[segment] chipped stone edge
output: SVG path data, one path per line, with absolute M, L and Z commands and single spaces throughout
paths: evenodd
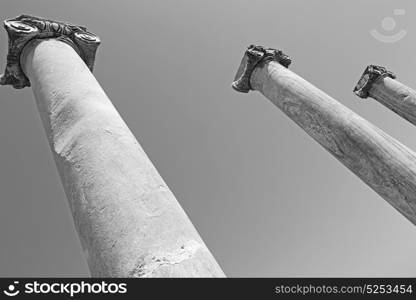
M 31 41 L 37 39 L 55 38 L 71 45 L 84 61 L 92 72 L 94 64 L 96 52 L 101 40 L 94 34 L 90 32 L 84 27 L 28 15 L 21 15 L 15 18 L 4 21 L 4 27 L 7 32 L 9 41 L 8 45 L 7 64 L 4 74 L 0 78 L 0 85 L 12 85 L 15 89 L 20 89 L 30 85 L 30 82 L 24 73 L 20 64 L 20 58 L 23 48 Z
M 174 251 L 160 251 L 147 256 L 141 259 L 135 268 L 130 272 L 129 277 L 138 277 L 142 278 L 151 277 L 155 271 L 161 267 L 168 265 L 172 265 L 179 264 L 185 261 L 194 257 L 197 251 L 203 248 L 203 245 L 194 240 L 190 240 L 182 245 L 179 249 L 175 249 Z
M 374 82 L 386 77 L 391 77 L 389 78 L 396 79 L 396 75 L 392 72 L 388 70 L 384 67 L 376 65 L 368 65 L 365 69 L 362 75 L 353 90 L 354 93 L 361 98 L 365 99 L 369 96 L 369 92 Z
M 260 64 L 269 61 L 275 61 L 288 68 L 292 61 L 290 57 L 279 50 L 274 49 L 256 45 L 250 45 L 246 50 L 232 84 L 232 88 L 238 92 L 247 93 L 251 90 L 253 90 L 250 84 L 251 75 L 255 68 Z

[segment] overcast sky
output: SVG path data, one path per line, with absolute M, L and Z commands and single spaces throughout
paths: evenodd
M 0 15 L 2 20 L 25 13 L 84 25 L 101 38 L 102 44 L 98 50 L 94 74 L 171 189 L 227 275 L 234 276 L 416 276 L 416 227 L 407 220 L 328 153 L 259 93 L 240 94 L 229 88 L 245 48 L 253 43 L 281 49 L 293 58 L 291 69 L 411 148 L 416 150 L 416 128 L 371 99 L 362 100 L 353 95 L 352 90 L 367 64 L 381 64 L 395 72 L 401 82 L 416 88 L 415 72 L 416 6 L 415 1 L 336 1 L 332 0 L 214 1 L 149 1 L 51 1 L 15 0 L 0 2 Z M 18 90 L 0 86 L 0 240 L 0 276 L 88 276 L 88 270 L 74 229 L 70 212 L 36 108 L 31 89 Z M 388 36 L 405 29 L 408 35 L 395 43 L 383 43 L 370 36 L 372 28 Z M 7 32 L 0 33 L 0 66 L 4 70 L 7 50 Z M 405 9 L 405 15 L 393 15 L 393 9 Z M 395 24 L 384 17 L 394 17 Z

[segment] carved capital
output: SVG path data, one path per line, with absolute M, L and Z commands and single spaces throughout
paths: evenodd
M 50 20 L 27 15 L 20 15 L 18 17 L 4 21 L 4 26 L 7 32 L 9 40 L 6 69 L 4 73 L 0 78 L 0 85 L 11 85 L 15 88 L 19 89 L 30 85 L 29 79 L 25 75 L 20 64 L 20 58 L 23 48 L 31 41 L 35 39 L 56 38 L 71 45 L 83 60 L 91 71 L 93 70 L 95 56 L 100 40 L 95 34 L 88 32 L 85 27 Z
M 275 61 L 288 68 L 291 63 L 291 58 L 282 52 L 282 51 L 271 48 L 267 48 L 262 46 L 250 45 L 246 51 L 243 57 L 233 82 L 232 87 L 237 91 L 245 93 L 248 93 L 252 88 L 250 84 L 250 78 L 252 73 L 257 66 L 268 61 Z
M 369 97 L 369 91 L 373 83 L 380 79 L 387 77 L 394 79 L 396 78 L 396 75 L 385 68 L 381 66 L 372 65 L 367 66 L 358 82 L 353 91 L 356 95 L 363 99 Z

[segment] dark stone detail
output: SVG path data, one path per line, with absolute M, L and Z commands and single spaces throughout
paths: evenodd
M 23 48 L 31 41 L 35 39 L 56 38 L 71 45 L 83 60 L 91 71 L 93 70 L 96 52 L 101 40 L 94 34 L 87 31 L 85 27 L 45 19 L 27 15 L 20 15 L 18 17 L 4 21 L 4 26 L 7 32 L 9 40 L 6 69 L 4 73 L 0 78 L 0 85 L 11 85 L 15 88 L 19 89 L 30 85 L 29 79 L 25 75 L 20 65 L 20 58 Z
M 262 63 L 269 61 L 275 61 L 288 68 L 291 63 L 290 57 L 285 54 L 280 50 L 253 45 L 250 45 L 246 51 L 243 57 L 233 82 L 232 87 L 237 91 L 245 93 L 248 93 L 252 88 L 250 84 L 250 78 L 252 73 L 257 66 Z
M 361 98 L 367 98 L 369 95 L 369 91 L 371 88 L 373 83 L 380 79 L 387 77 L 394 79 L 396 78 L 396 75 L 385 68 L 381 66 L 372 65 L 367 66 L 358 82 L 353 91 L 355 94 Z

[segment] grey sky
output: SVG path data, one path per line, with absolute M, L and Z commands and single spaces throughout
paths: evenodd
M 95 75 L 189 216 L 221 266 L 228 276 L 416 276 L 416 228 L 308 136 L 259 93 L 240 94 L 233 91 L 230 85 L 246 46 L 255 43 L 284 50 L 294 60 L 291 69 L 411 148 L 416 150 L 415 128 L 373 100 L 361 100 L 351 93 L 366 64 L 381 64 L 395 72 L 401 82 L 416 88 L 415 71 L 416 4 L 412 1 L 265 0 L 261 1 L 161 1 L 75 1 L 15 0 L 0 2 L 0 16 L 2 20 L 24 13 L 85 25 L 102 39 L 95 66 Z M 10 87 L 0 87 L 0 134 L 0 240 L 0 276 L 86 276 L 88 272 L 74 228 L 65 196 L 41 124 L 30 88 L 15 91 Z M 405 29 L 408 35 L 394 45 L 377 41 L 369 33 L 372 28 L 382 32 L 381 19 L 392 15 L 395 8 L 406 9 L 405 16 L 394 16 L 398 26 L 392 32 Z M 7 39 L 4 29 L 0 35 L 1 70 L 6 65 Z

